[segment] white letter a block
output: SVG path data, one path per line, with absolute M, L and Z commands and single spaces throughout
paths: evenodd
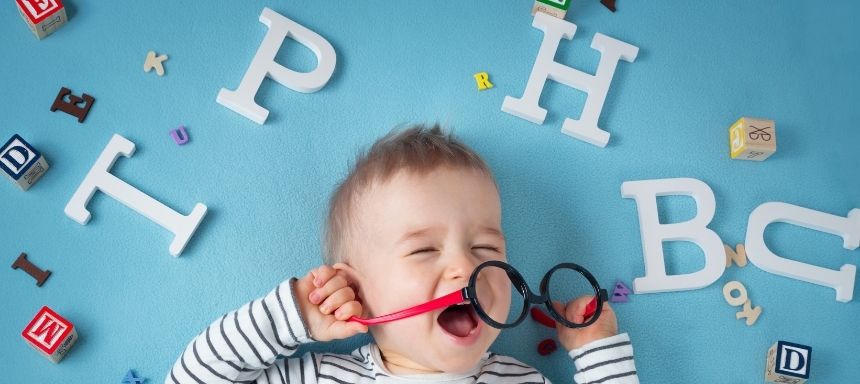
M 91 214 L 85 207 L 96 191 L 100 190 L 113 198 L 172 232 L 176 236 L 169 247 L 170 255 L 179 256 L 205 215 L 207 208 L 204 204 L 197 203 L 190 214 L 186 216 L 180 214 L 113 175 L 109 172 L 119 155 L 129 157 L 134 153 L 135 147 L 134 143 L 115 133 L 64 209 L 67 216 L 83 225 L 89 221 Z
M 223 88 L 219 91 L 216 101 L 220 104 L 259 124 L 263 124 L 267 119 L 269 111 L 256 103 L 254 99 L 264 79 L 268 76 L 280 84 L 299 92 L 306 93 L 316 92 L 327 84 L 332 75 L 336 64 L 336 54 L 331 44 L 320 35 L 277 13 L 268 8 L 264 8 L 260 16 L 259 20 L 269 28 L 238 88 L 234 92 Z M 314 70 L 306 73 L 291 70 L 275 62 L 275 58 L 284 40 L 289 36 L 309 48 L 315 53 L 318 64 Z
M 633 62 L 638 54 L 638 47 L 599 33 L 595 34 L 591 47 L 602 53 L 595 76 L 556 62 L 554 58 L 561 38 L 572 39 L 577 28 L 574 24 L 538 11 L 533 19 L 533 27 L 543 30 L 544 36 L 522 98 L 505 97 L 501 109 L 505 112 L 537 124 L 543 124 L 547 111 L 539 106 L 539 100 L 547 79 L 551 79 L 571 87 L 587 92 L 587 98 L 579 120 L 566 118 L 561 131 L 578 139 L 600 147 L 605 147 L 609 140 L 610 134 L 596 126 L 619 60 Z

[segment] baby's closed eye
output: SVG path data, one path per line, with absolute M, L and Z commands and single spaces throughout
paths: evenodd
M 432 247 L 423 247 L 425 248 L 421 248 L 410 253 L 410 255 L 419 254 L 421 253 L 434 252 L 436 251 L 436 249 Z

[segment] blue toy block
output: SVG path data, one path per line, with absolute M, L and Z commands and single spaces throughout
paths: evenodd
M 23 190 L 28 190 L 45 172 L 49 167 L 45 158 L 25 140 L 21 136 L 14 134 L 0 149 L 0 167 L 7 178 Z

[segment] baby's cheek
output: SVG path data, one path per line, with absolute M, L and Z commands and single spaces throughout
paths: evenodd
M 402 310 L 425 302 L 433 298 L 433 292 L 432 285 L 425 282 L 423 277 L 390 275 L 382 280 L 376 280 L 386 282 L 384 283 L 375 285 L 368 294 L 367 301 L 364 302 L 367 307 L 372 310 L 374 316 L 379 316 Z

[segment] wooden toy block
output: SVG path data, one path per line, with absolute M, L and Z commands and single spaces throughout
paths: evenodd
M 179 145 L 183 145 L 188 142 L 189 138 L 186 131 L 184 126 L 181 126 L 178 128 L 170 131 L 170 134 L 178 146 Z
M 144 383 L 146 379 L 144 378 L 140 378 L 136 377 L 133 371 L 129 370 L 123 379 L 122 378 L 121 384 L 133 384 Z
M 49 360 L 57 364 L 68 352 L 77 339 L 77 333 L 73 324 L 46 306 L 44 305 L 23 331 L 22 335 L 27 342 Z
M 542 12 L 560 19 L 564 19 L 567 11 L 572 1 L 573 0 L 536 0 L 531 12 L 533 17 L 538 12 Z
M 779 383 L 800 384 L 805 383 L 810 374 L 811 356 L 812 347 L 783 341 L 778 341 L 768 349 L 765 371 L 765 378 L 766 382 Z
M 737 244 L 735 249 L 733 249 L 728 245 L 724 243 L 724 247 L 726 254 L 726 268 L 730 268 L 733 262 L 740 267 L 746 266 L 747 262 L 747 258 L 744 245 L 742 244 Z
M 479 90 L 485 90 L 493 87 L 493 84 L 489 81 L 487 72 L 480 72 L 473 75 L 476 81 Z
M 746 289 L 743 284 L 737 281 L 730 281 L 724 285 L 723 290 L 724 297 L 727 303 L 732 306 L 743 306 L 742 310 L 736 314 L 736 319 L 746 318 L 746 325 L 751 326 L 756 322 L 762 311 L 760 306 L 753 307 L 747 293 Z M 735 291 L 739 292 L 738 296 L 733 296 L 731 292 Z
M 41 154 L 19 135 L 15 134 L 0 148 L 0 167 L 7 178 L 23 190 L 28 190 L 46 171 L 49 167 L 46 159 Z
M 52 33 L 67 22 L 66 10 L 61 0 L 16 0 L 16 4 L 21 15 L 35 36 L 41 40 Z
M 538 353 L 542 356 L 546 356 L 551 354 L 558 349 L 556 342 L 552 339 L 543 339 L 538 345 Z
M 93 97 L 85 93 L 80 97 L 71 94 L 71 90 L 62 86 L 50 109 L 53 112 L 59 109 L 66 113 L 78 118 L 78 122 L 82 123 L 87 116 L 95 100 Z M 67 95 L 69 99 L 68 103 L 64 99 Z M 82 107 L 77 105 L 83 103 Z
M 163 66 L 163 62 L 168 59 L 167 55 L 156 56 L 156 52 L 150 50 L 147 54 L 144 65 L 143 66 L 143 70 L 148 73 L 154 68 L 158 76 L 163 76 L 165 72 Z
M 624 302 L 628 302 L 628 298 L 627 296 L 631 293 L 629 289 L 622 281 L 618 280 L 614 286 L 612 295 L 609 299 L 610 302 L 617 303 Z
M 602 4 L 613 13 L 616 12 L 616 6 L 615 4 L 616 0 L 601 0 L 601 4 Z
M 36 285 L 40 288 L 51 274 L 51 270 L 42 270 L 30 262 L 27 258 L 27 254 L 22 252 L 12 265 L 12 269 L 22 269 L 36 280 Z
M 776 151 L 776 141 L 775 122 L 771 120 L 742 117 L 730 127 L 730 155 L 732 159 L 764 161 Z

